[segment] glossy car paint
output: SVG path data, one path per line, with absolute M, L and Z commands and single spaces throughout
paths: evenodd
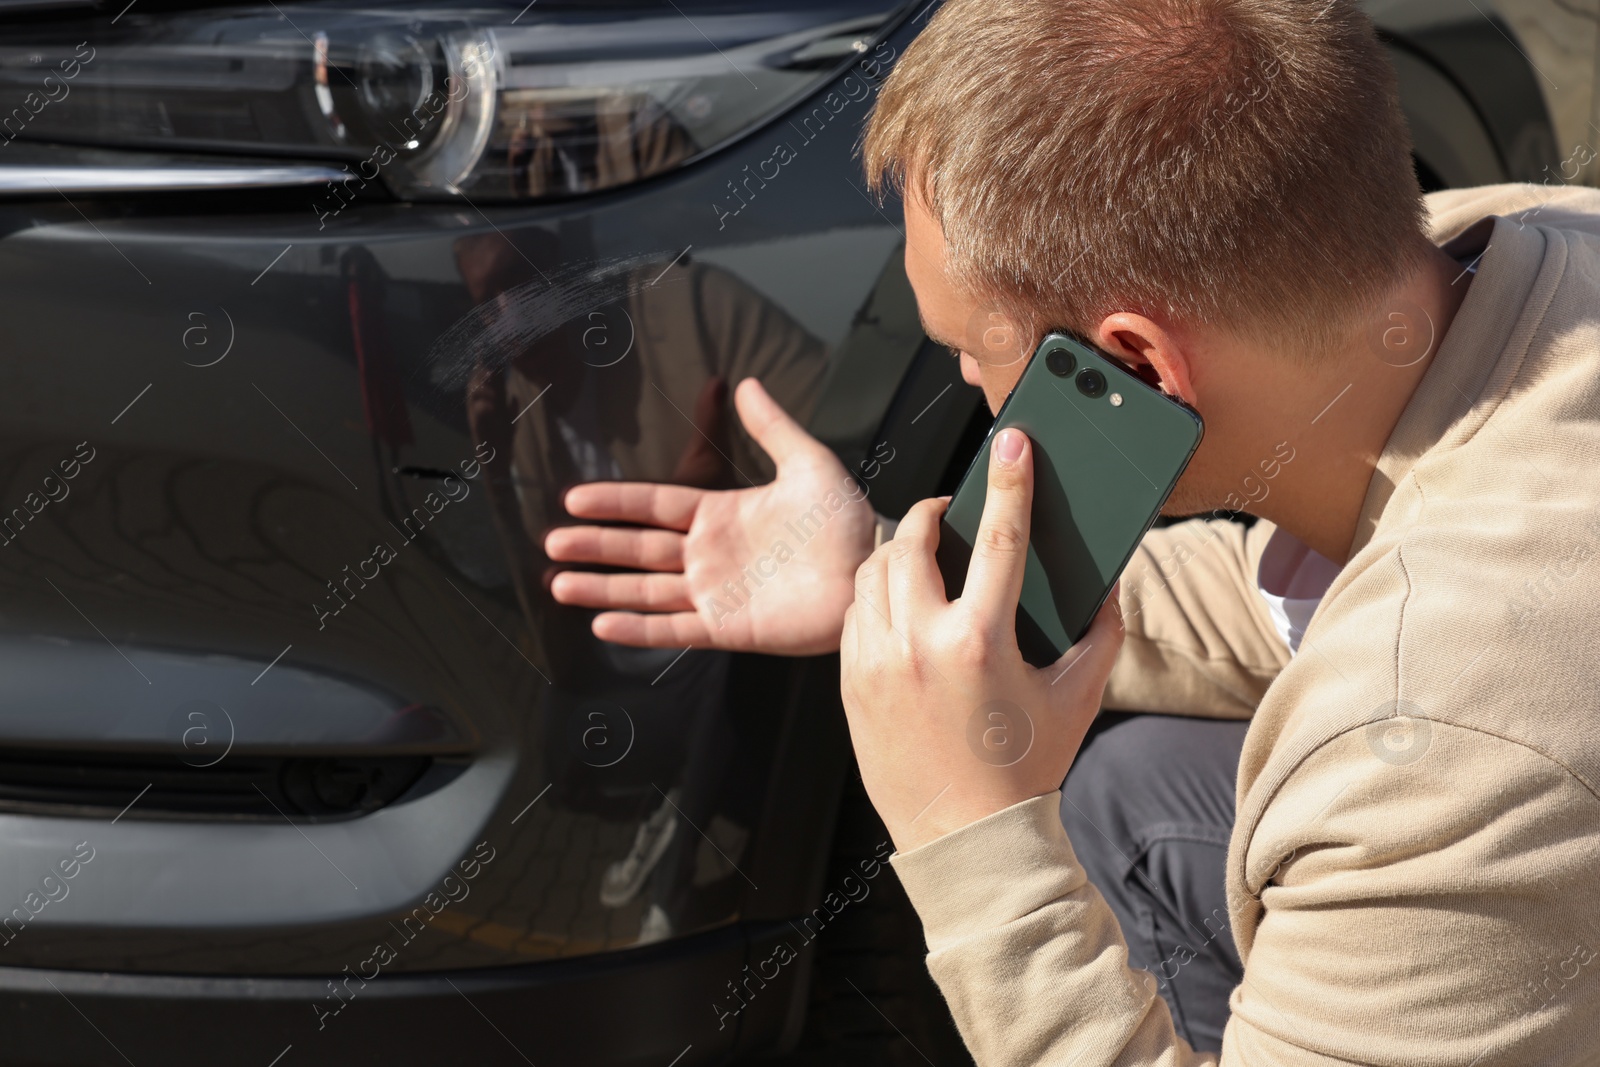
M 0 201 L 6 359 L 0 365 L 0 510 L 25 509 L 0 545 L 1 766 L 85 767 L 83 779 L 0 796 L 0 916 L 19 906 L 30 921 L 0 924 L 0 1008 L 11 1057 L 37 1063 L 357 1062 L 380 1053 L 408 1062 L 699 1063 L 782 1044 L 802 1023 L 809 955 L 758 991 L 729 1024 L 715 1009 L 821 900 L 835 808 L 848 763 L 833 661 L 626 650 L 589 637 L 588 614 L 552 603 L 540 544 L 566 484 L 591 476 L 666 479 L 717 487 L 762 482 L 772 470 L 732 419 L 726 388 L 756 373 L 854 468 L 879 510 L 895 515 L 965 465 L 958 441 L 978 405 L 946 357 L 925 348 L 902 270 L 899 209 L 867 198 L 852 151 L 872 91 L 929 13 L 917 6 L 809 99 L 708 159 L 632 187 L 540 205 L 400 204 L 374 196 L 321 220 L 321 188 Z M 1500 25 L 1434 4 L 1373 5 L 1391 40 L 1423 164 L 1444 183 L 1540 178 L 1563 160 L 1579 114 L 1593 114 L 1589 79 L 1553 91 L 1500 30 L 1553 24 L 1512 4 Z M 670 807 L 676 829 L 636 892 L 616 907 L 600 899 L 607 870 L 630 854 L 641 825 Z M 402 796 L 362 814 L 339 789 L 415 771 Z M 1551 46 L 1584 52 L 1576 32 L 1546 33 Z

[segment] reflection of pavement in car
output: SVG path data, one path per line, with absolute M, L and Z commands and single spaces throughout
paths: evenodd
M 534 960 L 606 951 L 637 944 L 649 907 L 641 894 L 618 908 L 600 904 L 600 885 L 607 858 L 627 855 L 637 827 L 587 813 L 574 813 L 541 801 L 521 820 L 495 862 L 518 872 L 514 880 L 499 887 L 495 897 L 475 895 L 460 907 L 445 910 L 434 921 L 441 931 L 482 947 L 482 964 L 504 963 L 507 951 Z M 461 944 L 438 938 L 438 950 L 459 953 Z M 422 964 L 431 945 L 418 938 L 416 960 Z
M 667 793 L 662 803 L 638 828 L 632 848 L 625 857 L 609 865 L 601 882 L 599 897 L 601 903 L 610 908 L 623 907 L 636 897 L 678 833 L 680 789 L 674 788 Z M 732 875 L 750 835 L 748 829 L 716 813 L 711 819 L 694 850 L 691 884 L 696 887 L 707 886 Z M 638 944 L 644 944 L 667 938 L 673 931 L 672 920 L 661 903 L 652 903 L 642 916 Z
M 602 904 L 612 908 L 622 907 L 636 896 L 648 876 L 667 849 L 677 828 L 677 801 L 680 791 L 675 788 L 669 791 L 656 811 L 639 825 L 632 848 L 624 858 L 609 865 L 601 881 L 599 897 Z
M 695 866 L 692 884 L 696 886 L 709 885 L 735 873 L 744 848 L 750 837 L 748 829 L 718 814 L 713 816 L 695 852 Z

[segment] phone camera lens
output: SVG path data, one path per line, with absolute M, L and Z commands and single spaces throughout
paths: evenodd
M 1107 382 L 1103 374 L 1094 368 L 1086 368 L 1077 375 L 1076 384 L 1080 392 L 1091 399 L 1099 398 L 1106 392 Z
M 1047 368 L 1058 377 L 1066 378 L 1071 376 L 1076 367 L 1076 358 L 1069 350 L 1057 349 L 1047 353 L 1046 358 Z

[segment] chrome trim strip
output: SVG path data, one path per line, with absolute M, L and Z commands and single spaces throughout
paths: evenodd
M 193 165 L 96 167 L 88 166 L 47 166 L 29 165 L 7 166 L 0 162 L 0 195 L 61 193 L 145 192 L 306 186 L 331 181 L 347 181 L 351 176 L 347 171 L 319 165 L 262 166 L 252 165 Z

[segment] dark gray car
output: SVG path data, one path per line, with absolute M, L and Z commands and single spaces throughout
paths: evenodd
M 836 661 L 610 646 L 589 634 L 589 613 L 553 603 L 541 541 L 574 481 L 626 478 L 725 488 L 768 480 L 772 468 L 731 414 L 730 387 L 753 375 L 843 458 L 881 513 L 948 488 L 983 433 L 985 414 L 948 357 L 925 343 L 903 272 L 899 209 L 869 199 L 852 152 L 874 93 L 932 8 L 886 0 L 614 0 L 456 4 L 0 2 L 0 974 L 0 1056 L 6 1064 L 701 1064 L 778 1051 L 808 1062 L 961 1063 L 965 1056 L 922 966 L 920 931 L 884 861 L 892 848 L 859 789 L 838 704 Z M 1428 185 L 1591 180 L 1595 4 L 1405 2 L 1373 6 L 1391 42 Z

